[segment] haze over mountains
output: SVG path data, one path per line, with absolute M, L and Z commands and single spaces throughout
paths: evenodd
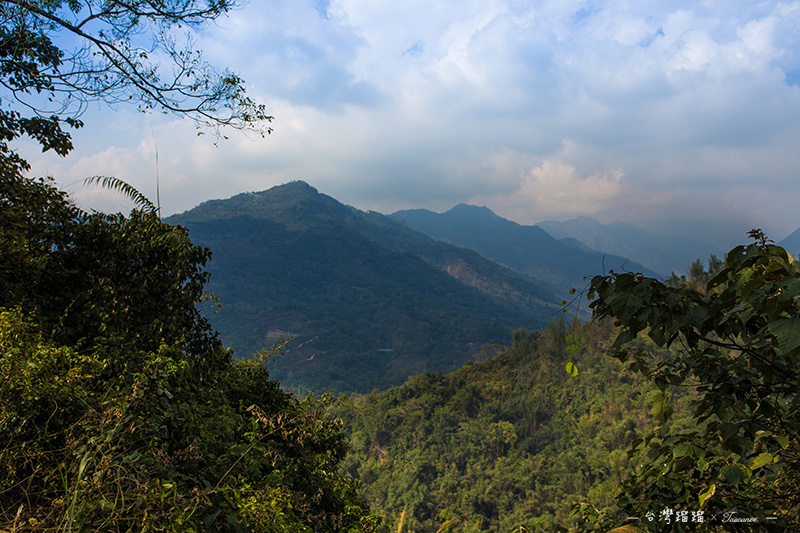
M 651 276 L 657 275 L 651 270 L 620 256 L 606 254 L 566 241 L 558 240 L 537 226 L 524 226 L 500 217 L 487 208 L 461 204 L 442 214 L 422 209 L 397 211 L 393 216 L 404 221 L 411 227 L 435 238 L 474 250 L 531 278 L 543 282 L 557 294 L 565 296 L 571 288 L 582 289 L 588 282 L 587 277 L 614 270 L 619 271 L 627 270 L 641 272 Z
M 592 249 L 622 256 L 644 265 L 663 276 L 669 276 L 673 271 L 677 274 L 684 273 L 692 262 L 698 259 L 705 262 L 712 253 L 723 258 L 724 253 L 713 244 L 680 236 L 658 234 L 618 221 L 605 225 L 590 217 L 582 216 L 564 222 L 546 221 L 535 224 L 558 239 L 573 238 Z
M 221 311 L 208 314 L 224 343 L 244 358 L 285 338 L 291 338 L 283 357 L 272 362 L 272 374 L 287 387 L 302 390 L 368 391 L 402 383 L 407 377 L 426 371 L 453 370 L 480 354 L 483 345 L 509 343 L 512 331 L 522 327 L 533 330 L 561 315 L 561 301 L 571 288 L 584 288 L 589 277 L 609 271 L 635 271 L 657 277 L 657 272 L 622 256 L 593 251 L 573 238 L 557 239 L 538 226 L 523 226 L 499 217 L 487 208 L 461 204 L 442 214 L 424 210 L 400 211 L 391 216 L 348 207 L 298 180 L 258 193 L 244 193 L 225 200 L 212 200 L 165 221 L 187 227 L 194 242 L 211 248 L 214 254 L 207 268 L 212 277 L 207 289 L 219 298 Z
M 697 238 L 691 238 L 681 235 L 671 235 L 652 232 L 626 223 L 617 221 L 605 225 L 590 217 L 581 216 L 563 222 L 549 221 L 538 222 L 535 226 L 540 227 L 556 238 L 585 246 L 590 249 L 620 255 L 642 264 L 665 277 L 673 273 L 680 275 L 686 273 L 690 264 L 699 259 L 704 264 L 712 253 L 720 259 L 724 258 L 726 252 L 713 243 Z M 800 253 L 800 227 L 782 240 L 777 243 L 797 258 Z M 747 242 L 746 235 L 742 234 L 739 244 Z
M 800 255 L 800 228 L 799 228 L 778 243 L 778 244 L 790 253 L 796 258 Z

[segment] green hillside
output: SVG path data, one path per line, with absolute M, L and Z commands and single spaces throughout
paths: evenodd
M 365 213 L 342 204 L 300 181 L 268 190 L 207 202 L 184 214 L 168 218 L 168 222 L 188 227 L 192 240 L 213 250 L 208 289 L 220 298 L 221 310 L 208 316 L 224 343 L 245 357 L 286 337 L 291 339 L 284 356 L 271 364 L 273 376 L 292 389 L 363 391 L 400 384 L 410 375 L 427 371 L 454 370 L 486 344 L 504 342 L 514 328 L 539 326 L 544 318 L 556 311 L 555 297 L 539 285 L 468 250 L 439 243 L 384 215 Z
M 449 375 L 429 374 L 414 377 L 402 386 L 353 398 L 337 410 L 351 436 L 352 450 L 344 462 L 344 471 L 362 480 L 363 493 L 373 508 L 386 515 L 386 531 L 396 531 L 402 512 L 405 531 L 434 533 L 447 523 L 450 531 L 551 531 L 577 523 L 569 517 L 574 504 L 589 501 L 600 509 L 613 507 L 616 486 L 628 471 L 626 449 L 650 421 L 639 393 L 644 387 L 643 379 L 603 353 L 611 332 L 609 324 L 576 325 L 571 329 L 556 321 L 541 334 L 516 331 L 512 348 L 488 360 L 468 364 Z M 574 379 L 563 368 L 571 355 L 582 370 Z

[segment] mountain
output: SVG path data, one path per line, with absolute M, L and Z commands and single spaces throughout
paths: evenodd
M 621 271 L 636 271 L 655 276 L 652 271 L 623 257 L 604 254 L 581 246 L 574 242 L 564 242 L 557 239 L 540 227 L 521 225 L 498 216 L 486 207 L 461 204 L 444 213 L 437 213 L 423 209 L 397 211 L 392 216 L 404 222 L 410 227 L 435 238 L 474 250 L 488 258 L 492 259 L 529 277 L 547 284 L 556 294 L 565 295 L 572 288 L 580 289 L 587 284 L 587 278 L 610 270 Z
M 800 255 L 800 227 L 788 236 L 778 243 L 778 244 L 795 257 L 799 257 L 797 256 Z
M 388 216 L 347 207 L 303 182 L 294 182 L 265 191 L 241 194 L 225 200 L 213 200 L 165 221 L 187 227 L 194 242 L 211 248 L 209 291 L 218 297 L 222 309 L 208 317 L 224 342 L 243 357 L 276 343 L 282 336 L 292 339 L 282 356 L 271 363 L 272 376 L 291 389 L 366 391 L 401 383 L 409 376 L 425 371 L 456 369 L 488 343 L 507 343 L 512 330 L 523 326 L 534 327 L 558 309 L 554 295 L 540 285 L 471 251 L 434 241 Z
M 700 258 L 703 262 L 713 253 L 721 258 L 725 255 L 713 245 L 679 236 L 669 236 L 653 233 L 619 221 L 604 225 L 591 217 L 582 216 L 564 222 L 546 221 L 535 224 L 557 239 L 572 238 L 594 250 L 623 256 L 642 264 L 663 276 L 668 276 L 671 272 L 684 273 L 692 262 Z

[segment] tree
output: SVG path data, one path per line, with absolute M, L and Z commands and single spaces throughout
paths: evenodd
M 624 486 L 619 499 L 618 524 L 627 516 L 658 515 L 662 510 L 704 512 L 706 517 L 717 515 L 720 520 L 707 526 L 723 530 L 722 517 L 757 518 L 758 522 L 725 522 L 725 531 L 797 530 L 800 526 L 800 316 L 800 267 L 786 251 L 770 242 L 759 229 L 750 232 L 755 242 L 729 251 L 723 267 L 701 291 L 687 286 L 669 287 L 660 281 L 629 273 L 594 277 L 589 288 L 594 318 L 613 317 L 621 330 L 612 347 L 616 356 L 652 379 L 658 389 L 651 396 L 654 405 L 652 413 L 661 426 L 648 436 L 635 442 L 631 453 L 640 465 Z M 677 390 L 691 399 L 694 425 L 690 430 L 673 431 L 667 426 L 673 411 L 669 398 Z M 654 351 L 641 342 L 642 335 L 667 350 Z M 682 524 L 672 524 L 675 530 L 686 530 Z M 655 522 L 649 527 L 665 527 Z
M 235 6 L 235 0 L 133 0 L 125 2 L 97 0 L 3 0 L 0 4 L 0 83 L 6 91 L 0 99 L 0 155 L 3 166 L 26 169 L 28 165 L 8 145 L 23 134 L 32 137 L 46 150 L 65 155 L 72 149 L 71 137 L 65 127 L 77 128 L 83 126 L 80 117 L 89 101 L 101 100 L 111 104 L 133 101 L 143 110 L 156 109 L 191 117 L 201 126 L 216 129 L 223 126 L 269 133 L 268 123 L 271 119 L 264 107 L 247 97 L 241 77 L 229 71 L 218 71 L 203 60 L 201 53 L 193 48 L 190 34 L 180 35 L 180 30 L 196 28 L 223 15 Z M 168 58 L 169 66 L 160 65 L 156 58 Z
M 300 401 L 270 380 L 262 358 L 241 362 L 225 350 L 196 307 L 207 275 L 201 269 L 210 251 L 191 244 L 184 229 L 162 224 L 153 208 L 134 211 L 129 217 L 82 212 L 47 181 L 18 177 L 0 189 L 0 419 L 0 531 L 128 531 L 149 529 L 183 531 L 372 531 L 379 521 L 358 497 L 356 482 L 335 473 L 348 448 L 339 422 L 326 414 L 332 399 L 310 397 Z
M 717 258 L 715 254 L 711 254 L 708 260 L 708 270 L 707 272 L 699 258 L 690 265 L 688 281 L 684 275 L 678 277 L 673 271 L 665 283 L 669 286 L 676 288 L 682 285 L 688 285 L 695 289 L 702 289 L 708 282 L 712 278 L 720 272 L 724 266 L 724 261 Z

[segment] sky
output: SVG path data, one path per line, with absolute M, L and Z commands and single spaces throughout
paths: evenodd
M 155 200 L 157 174 L 163 214 L 181 213 L 204 201 L 301 179 L 349 206 L 386 213 L 413 207 L 444 211 L 461 202 L 488 206 L 497 214 L 523 224 L 589 215 L 604 223 L 620 220 L 658 231 L 711 239 L 722 249 L 745 241 L 748 229 L 759 227 L 777 242 L 800 226 L 800 1 L 707 1 L 457 0 L 253 0 L 193 36 L 210 63 L 231 68 L 245 80 L 250 96 L 267 105 L 275 131 L 265 138 L 234 131 L 215 145 L 210 135 L 198 135 L 192 121 L 169 115 L 143 114 L 124 106 L 91 105 L 83 117 L 86 127 L 73 133 L 76 149 L 65 158 L 39 153 L 31 143 L 19 148 L 33 165 L 32 175 L 52 175 L 83 207 L 104 210 L 125 209 L 125 200 L 108 191 L 81 185 L 86 176 L 115 175 Z

